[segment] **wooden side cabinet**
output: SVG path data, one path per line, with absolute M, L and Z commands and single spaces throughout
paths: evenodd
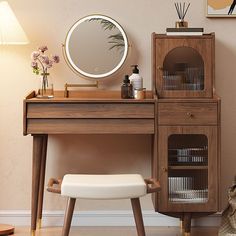
M 161 184 L 161 191 L 153 198 L 156 211 L 160 212 L 167 215 L 180 218 L 183 226 L 185 236 L 190 235 L 192 218 L 207 215 L 219 211 L 219 187 L 220 165 L 220 100 L 215 94 L 214 82 L 215 72 L 215 37 L 214 33 L 197 36 L 169 36 L 162 34 L 153 33 L 152 38 L 153 85 L 158 97 L 157 102 L 156 137 L 157 155 L 153 162 L 153 173 L 154 177 L 159 179 Z
M 157 161 L 153 171 L 154 175 L 160 180 L 161 186 L 161 190 L 158 196 L 154 200 L 156 212 L 157 211 L 167 215 L 177 217 L 185 221 L 185 232 L 190 234 L 191 218 L 210 214 L 218 211 L 219 207 L 219 158 L 220 136 L 220 102 L 219 98 L 215 97 L 211 99 L 159 99 L 157 107 L 158 125 L 157 144 Z

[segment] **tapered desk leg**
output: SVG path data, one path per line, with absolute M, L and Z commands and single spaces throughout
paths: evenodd
M 38 222 L 38 228 L 41 228 L 42 217 L 43 205 L 44 192 L 45 176 L 46 163 L 47 149 L 48 135 L 44 135 L 43 137 L 43 141 L 42 152 L 41 162 L 40 167 L 41 165 L 40 172 L 40 181 L 39 188 L 38 205 L 38 212 L 37 216 Z
M 37 218 L 38 202 L 39 191 L 40 175 L 41 160 L 42 156 L 43 140 L 43 136 L 41 135 L 33 135 L 33 147 L 32 166 L 32 187 L 31 206 L 31 231 L 32 235 L 35 235 L 36 225 Z

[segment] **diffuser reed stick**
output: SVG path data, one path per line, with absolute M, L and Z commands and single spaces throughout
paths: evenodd
M 189 2 L 186 8 L 185 1 L 182 6 L 182 3 L 174 3 L 175 5 L 176 10 L 179 18 L 179 20 L 184 21 L 184 19 L 189 8 L 190 4 Z

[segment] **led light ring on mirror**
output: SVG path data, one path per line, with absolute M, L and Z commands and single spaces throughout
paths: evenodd
M 68 63 L 71 68 L 74 72 L 77 72 L 83 76 L 87 77 L 88 78 L 99 79 L 107 77 L 111 75 L 121 68 L 121 67 L 124 63 L 127 57 L 128 53 L 128 47 L 129 47 L 128 43 L 128 39 L 126 34 L 122 27 L 114 20 L 109 17 L 102 15 L 96 14 L 98 15 L 90 15 L 80 19 L 71 27 L 66 37 L 64 51 L 65 49 L 65 56 Z M 122 35 L 124 40 L 124 50 L 123 55 L 119 63 L 111 70 L 105 73 L 101 74 L 96 74 L 88 73 L 79 68 L 73 61 L 70 55 L 69 50 L 69 42 L 72 34 L 76 27 L 83 22 L 89 20 L 95 18 L 93 19 L 99 18 L 104 19 L 108 21 L 109 21 L 116 26 Z

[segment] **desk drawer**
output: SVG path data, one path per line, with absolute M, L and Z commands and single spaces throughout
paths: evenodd
M 154 128 L 154 119 L 89 119 L 84 119 L 28 119 L 27 126 L 27 133 L 38 134 L 63 134 L 67 133 L 74 134 L 154 134 L 155 129 Z
M 152 103 L 108 103 L 70 103 L 72 104 L 64 103 L 29 103 L 27 107 L 27 118 L 154 118 L 154 104 Z
M 195 102 L 187 103 L 178 103 L 172 102 L 174 103 L 159 103 L 158 106 L 158 113 L 159 125 L 217 125 L 217 103 L 199 103 Z

